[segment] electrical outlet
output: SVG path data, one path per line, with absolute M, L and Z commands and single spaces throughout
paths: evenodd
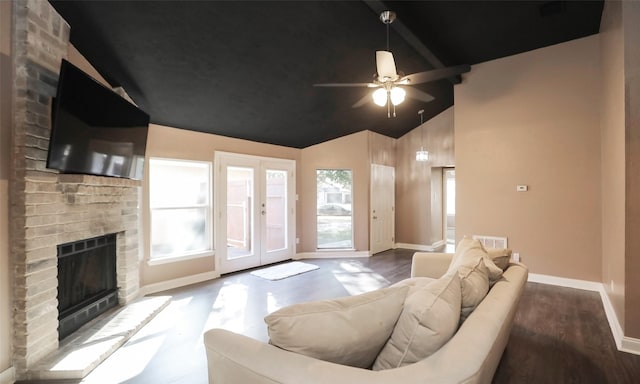
M 299 244 L 300 243 L 300 239 L 298 238 L 296 238 L 296 244 Z
M 515 262 L 520 262 L 520 254 L 517 252 L 513 252 L 512 255 L 512 260 Z
M 613 294 L 614 291 L 614 282 L 612 279 L 610 282 L 610 289 Z

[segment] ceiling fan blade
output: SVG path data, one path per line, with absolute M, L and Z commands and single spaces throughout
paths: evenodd
M 324 83 L 320 84 L 315 84 L 312 86 L 317 87 L 366 87 L 373 88 L 371 87 L 376 87 L 379 85 L 372 83 Z
M 410 87 L 403 87 L 407 94 L 407 97 L 409 97 L 420 101 L 427 102 L 434 100 L 434 97 L 429 94 L 426 93 L 417 89 Z
M 351 106 L 353 107 L 351 108 L 358 108 L 363 106 L 372 100 L 370 93 L 367 93 L 367 94 Z
M 433 81 L 454 76 L 471 71 L 470 70 L 470 66 L 466 64 L 457 66 L 431 70 L 407 75 L 398 81 L 401 83 L 406 82 L 406 84 L 411 85 L 419 84 Z
M 384 82 L 389 80 L 393 81 L 398 78 L 395 62 L 392 53 L 388 51 L 376 51 L 376 62 L 378 78 L 379 82 Z

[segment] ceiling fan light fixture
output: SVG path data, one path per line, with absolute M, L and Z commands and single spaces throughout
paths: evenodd
M 398 105 L 402 103 L 405 99 L 406 95 L 406 91 L 402 88 L 398 87 L 393 87 L 390 92 L 390 98 L 393 105 Z
M 383 88 L 379 88 L 373 92 L 372 95 L 373 100 L 375 104 L 382 107 L 386 105 L 387 101 L 387 91 Z

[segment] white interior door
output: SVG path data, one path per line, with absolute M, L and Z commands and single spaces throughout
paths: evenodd
M 395 217 L 394 213 L 395 197 L 395 168 L 376 164 L 371 164 L 371 179 L 370 202 L 371 207 L 370 218 L 370 251 L 372 255 L 395 247 L 395 243 L 394 233 L 395 229 Z
M 292 258 L 295 251 L 295 161 L 217 152 L 215 161 L 218 174 L 216 185 L 216 224 L 218 229 L 216 239 L 216 252 L 220 273 L 227 273 L 285 260 Z

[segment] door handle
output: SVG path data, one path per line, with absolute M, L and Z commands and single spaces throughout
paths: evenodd
M 373 216 L 373 219 L 377 219 L 377 216 Z

